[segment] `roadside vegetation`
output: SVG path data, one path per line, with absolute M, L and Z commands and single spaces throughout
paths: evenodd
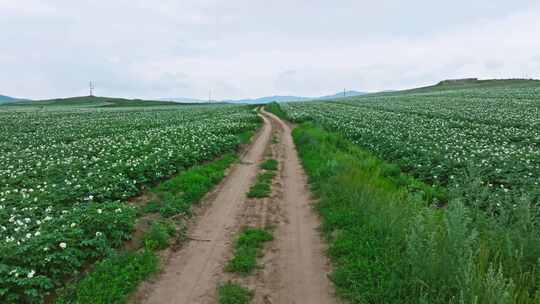
M 104 260 L 96 264 L 91 272 L 81 280 L 75 284 L 70 285 L 64 290 L 62 295 L 56 302 L 56 304 L 84 303 L 95 304 L 124 303 L 130 293 L 135 290 L 139 282 L 158 270 L 158 260 L 156 256 L 153 252 L 146 250 L 138 252 L 126 252 L 115 254 Z
M 277 160 L 270 158 L 261 163 L 260 167 L 263 171 L 258 174 L 255 183 L 251 187 L 247 195 L 248 198 L 260 198 L 269 197 L 272 191 L 271 186 L 274 178 L 278 169 L 279 164 Z
M 267 159 L 262 163 L 260 167 L 265 170 L 276 171 L 278 168 L 278 161 L 274 159 Z
M 170 238 L 176 233 L 176 227 L 173 221 L 158 220 L 154 221 L 148 231 L 144 234 L 143 239 L 144 248 L 150 251 L 161 250 L 167 248 L 169 245 Z
M 228 282 L 223 284 L 218 287 L 218 304 L 246 304 L 250 303 L 254 295 L 253 292 L 247 289 L 236 283 L 232 282 Z
M 206 164 L 196 166 L 174 177 L 163 182 L 149 191 L 154 197 L 147 205 L 142 207 L 141 211 L 145 213 L 153 213 L 158 212 L 161 216 L 166 218 L 180 214 L 189 215 L 192 205 L 200 201 L 209 190 L 225 177 L 225 171 L 231 164 L 237 160 L 237 156 L 231 152 L 214 161 Z
M 248 198 L 262 198 L 270 196 L 271 192 L 271 184 L 274 177 L 276 173 L 272 171 L 265 171 L 258 173 L 255 184 L 251 186 L 251 187 L 247 195 Z
M 304 123 L 294 130 L 293 136 L 312 188 L 319 198 L 316 208 L 323 218 L 322 230 L 330 245 L 328 253 L 335 267 L 331 277 L 339 296 L 356 303 L 540 303 L 540 229 L 526 197 L 512 209 L 498 209 L 496 216 L 481 207 L 463 203 L 472 199 L 481 200 L 487 190 L 476 175 L 471 175 L 468 182 L 445 192 L 406 175 L 396 166 L 383 161 L 337 134 L 331 133 L 312 123 Z M 440 195 L 449 203 L 439 208 L 431 202 Z
M 225 270 L 229 272 L 233 272 L 245 275 L 250 274 L 257 266 L 257 258 L 262 255 L 262 250 L 265 242 L 273 240 L 273 236 L 269 230 L 265 229 L 248 227 L 244 227 L 236 238 L 234 245 L 234 254 L 225 267 Z

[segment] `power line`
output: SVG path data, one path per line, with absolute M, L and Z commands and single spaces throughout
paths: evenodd
M 90 94 L 89 96 L 93 97 L 94 95 L 94 88 L 95 90 L 94 83 L 91 81 L 90 80 L 89 87 L 89 94 Z

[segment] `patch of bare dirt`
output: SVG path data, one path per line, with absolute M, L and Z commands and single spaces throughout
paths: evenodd
M 274 272 L 272 291 L 261 303 L 265 304 L 272 303 L 297 304 L 305 303 L 314 304 L 322 304 L 335 303 L 334 291 L 327 274 L 331 271 L 330 263 L 324 254 L 326 247 L 317 230 L 321 222 L 312 207 L 312 201 L 305 173 L 300 163 L 291 133 L 291 127 L 273 114 L 263 113 L 274 123 L 281 132 L 279 140 L 281 151 L 278 159 L 282 167 L 281 174 L 282 196 L 279 201 L 284 218 L 275 233 L 276 243 L 276 261 L 272 263 L 277 264 L 277 268 Z

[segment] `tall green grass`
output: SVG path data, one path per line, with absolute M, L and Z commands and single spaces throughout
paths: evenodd
M 276 171 L 278 168 L 278 161 L 274 159 L 267 159 L 260 165 L 261 169 L 265 170 Z
M 158 267 L 158 260 L 155 254 L 149 251 L 143 251 L 141 252 L 128 252 L 116 254 L 96 264 L 91 273 L 80 281 L 67 287 L 61 296 L 55 303 L 58 304 L 97 304 L 124 303 L 131 292 L 135 290 L 139 282 L 149 275 L 157 271 Z
M 273 240 L 272 234 L 267 230 L 258 228 L 244 227 L 237 237 L 234 247 L 234 254 L 225 267 L 225 271 L 238 273 L 246 275 L 252 272 L 257 266 L 257 257 L 261 255 L 264 243 Z
M 382 161 L 335 134 L 330 133 L 308 122 L 293 130 L 293 136 L 312 188 L 320 199 L 316 207 L 323 220 L 322 229 L 330 244 L 328 253 L 334 265 L 331 277 L 339 296 L 355 303 L 540 303 L 540 232 L 537 216 L 532 214 L 527 197 L 512 210 L 480 210 L 462 202 L 480 200 L 484 190 L 472 173 L 468 185 L 450 191 L 434 188 L 402 173 L 397 167 Z M 436 207 L 430 202 L 439 197 L 449 202 L 447 207 Z
M 272 102 L 266 105 L 265 106 L 265 110 L 266 110 L 281 118 L 286 119 L 287 117 L 286 113 L 285 113 L 277 102 Z
M 204 196 L 210 190 L 224 178 L 226 169 L 237 160 L 237 155 L 230 153 L 210 163 L 195 166 L 164 182 L 150 191 L 155 195 L 156 199 L 143 208 L 142 212 L 159 212 L 161 216 L 167 218 L 182 213 L 189 215 L 191 210 L 192 205 L 198 203 Z
M 218 304 L 247 304 L 251 302 L 254 296 L 254 292 L 236 283 L 228 282 L 223 284 L 218 287 Z
M 271 185 L 272 181 L 276 174 L 274 171 L 265 171 L 258 174 L 256 180 L 255 184 L 251 186 L 247 194 L 247 198 L 260 198 L 269 197 L 271 193 Z
M 174 223 L 169 221 L 163 220 L 157 220 L 152 223 L 148 231 L 144 234 L 143 239 L 144 248 L 150 251 L 161 250 L 167 248 L 169 245 L 170 238 L 175 234 L 176 230 Z

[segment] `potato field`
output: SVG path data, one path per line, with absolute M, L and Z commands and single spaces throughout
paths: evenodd
M 540 193 L 540 87 L 513 88 L 500 88 L 453 90 L 416 93 L 385 94 L 374 96 L 368 96 L 336 102 L 300 103 L 290 103 L 282 105 L 290 118 L 297 122 L 311 120 L 341 134 L 355 143 L 385 160 L 398 164 L 402 169 L 430 184 L 448 187 L 462 188 L 475 179 L 489 190 L 489 198 L 479 204 L 500 204 L 511 196 L 516 199 L 526 196 L 538 204 Z
M 23 299 L 39 299 L 82 268 L 86 262 L 96 260 L 129 238 L 136 215 L 135 209 L 124 202 L 139 193 L 142 187 L 163 179 L 201 162 L 213 159 L 236 148 L 239 143 L 238 133 L 254 130 L 259 123 L 256 113 L 249 108 L 232 106 L 183 106 L 179 107 L 153 107 L 117 109 L 90 108 L 82 109 L 32 109 L 0 112 L 0 298 L 0 302 L 17 302 Z

